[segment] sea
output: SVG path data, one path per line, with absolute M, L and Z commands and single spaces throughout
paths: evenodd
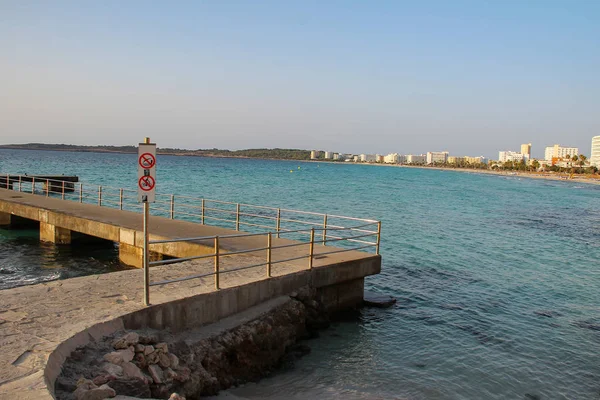
M 254 399 L 600 399 L 600 186 L 567 181 L 555 181 L 453 171 L 346 164 L 247 159 L 159 156 L 157 162 L 157 192 L 382 220 L 381 254 L 383 258 L 382 273 L 366 279 L 366 289 L 395 297 L 398 303 L 389 309 L 365 308 L 336 322 L 318 338 L 307 342 L 313 351 L 294 365 L 260 381 L 229 390 L 230 395 Z M 0 289 L 122 269 L 115 246 L 57 246 L 40 243 L 35 228 L 0 229 Z M 78 175 L 82 182 L 135 189 L 137 172 L 135 154 L 0 150 L 0 173 Z

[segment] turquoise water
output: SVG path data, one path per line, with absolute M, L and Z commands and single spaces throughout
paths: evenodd
M 162 156 L 158 159 L 157 190 L 232 201 L 379 219 L 383 221 L 382 242 L 383 272 L 367 280 L 368 288 L 398 297 L 398 305 L 388 310 L 362 310 L 355 320 L 339 323 L 310 344 L 314 352 L 300 361 L 295 369 L 233 391 L 246 398 L 449 399 L 600 399 L 600 201 L 600 186 L 434 170 L 238 159 L 218 159 Z M 92 272 L 89 260 L 107 270 L 119 268 L 114 249 L 106 248 L 102 257 L 50 248 L 47 252 L 35 239 L 35 232 L 24 230 L 0 230 L 0 280 L 28 271 L 28 283 L 39 280 Z M 136 179 L 135 155 L 17 151 L 0 150 L 0 172 L 20 173 L 77 174 L 82 180 L 105 185 L 134 187 Z

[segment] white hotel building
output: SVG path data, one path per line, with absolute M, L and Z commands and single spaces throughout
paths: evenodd
M 591 151 L 590 156 L 590 165 L 598 167 L 600 167 L 600 136 L 594 136 L 592 139 Z
M 545 150 L 545 161 L 551 162 L 555 159 L 560 159 L 565 158 L 568 154 L 568 156 L 572 157 L 579 154 L 579 149 L 577 148 L 562 147 L 556 143 L 554 146 L 546 147 Z

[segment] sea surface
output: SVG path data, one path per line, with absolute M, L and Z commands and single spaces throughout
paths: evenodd
M 421 169 L 282 161 L 159 156 L 157 166 L 157 191 L 226 200 L 383 220 L 381 251 L 384 260 L 382 273 L 365 281 L 368 289 L 397 297 L 398 303 L 390 309 L 363 309 L 353 318 L 338 322 L 309 344 L 313 352 L 299 361 L 295 368 L 230 391 L 238 397 L 258 399 L 600 399 L 600 186 L 481 174 Z M 121 269 L 115 247 L 57 246 L 39 243 L 35 228 L 0 230 L 0 288 Z M 136 188 L 136 155 L 0 150 L 0 172 L 77 175 L 87 183 Z

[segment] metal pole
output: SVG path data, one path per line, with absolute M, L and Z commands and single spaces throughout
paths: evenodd
M 10 176 L 7 172 L 6 177 L 6 189 L 9 189 L 10 177 Z
M 22 178 L 20 174 L 19 177 L 19 182 L 18 180 L 19 186 L 19 192 L 23 191 L 22 190 Z
M 312 269 L 313 265 L 314 245 L 314 240 L 315 232 L 314 228 L 311 228 L 310 240 L 309 259 L 309 269 Z
M 174 219 L 174 195 L 172 194 L 170 198 L 170 219 Z
M 272 233 L 268 231 L 267 238 L 267 277 L 271 277 L 272 257 L 271 259 L 272 254 L 271 249 L 272 251 Z
M 327 214 L 325 214 L 324 217 L 323 225 L 322 240 L 322 244 L 325 245 L 326 245 L 327 226 Z
M 236 231 L 239 231 L 240 219 L 240 205 L 241 204 L 237 203 L 236 208 Z
M 35 194 L 35 177 L 32 177 L 32 194 Z
M 281 212 L 280 208 L 277 209 L 277 213 L 276 226 L 277 238 L 280 238 L 280 222 Z
M 83 185 L 81 182 L 79 185 L 80 187 L 79 193 L 80 191 L 79 202 L 82 203 L 83 201 Z
M 102 206 L 102 186 L 99 186 L 98 189 L 98 205 L 101 206 Z
M 123 190 L 121 187 L 119 190 L 119 209 L 122 210 L 123 210 Z
M 149 234 L 148 230 L 149 208 L 149 204 L 147 201 L 143 203 L 143 226 L 144 234 L 143 257 L 144 281 L 144 305 L 147 306 L 150 304 L 149 291 Z M 148 144 L 150 143 L 150 137 L 145 137 L 145 143 Z
M 381 221 L 378 222 L 377 239 L 376 250 L 376 254 L 379 255 L 380 244 L 381 232 Z
M 46 182 L 46 196 L 49 197 L 50 185 L 49 179 L 47 179 Z
M 201 199 L 201 222 L 203 226 L 205 223 L 205 198 Z
M 65 198 L 65 181 L 62 181 L 62 200 L 66 199 Z
M 219 284 L 219 237 L 215 235 L 214 243 L 215 251 L 214 262 L 215 282 L 215 289 L 218 290 L 220 289 Z
M 149 240 L 148 229 L 149 207 L 149 203 L 144 201 L 143 206 L 143 227 L 144 233 L 143 256 L 144 282 L 144 305 L 147 306 L 150 304 L 149 293 L 149 255 L 148 244 Z

